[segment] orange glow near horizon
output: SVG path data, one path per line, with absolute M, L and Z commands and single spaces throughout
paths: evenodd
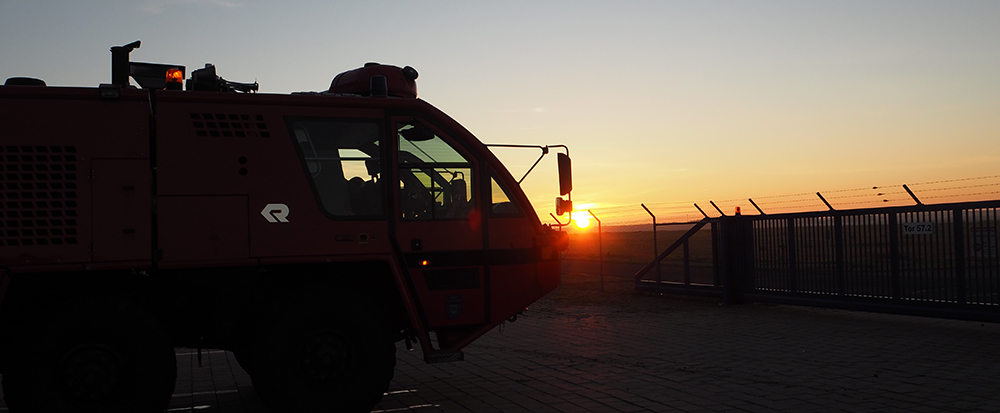
M 577 212 L 577 214 L 574 214 L 573 219 L 576 226 L 580 229 L 584 229 L 588 228 L 591 224 L 591 220 L 589 214 L 582 212 Z

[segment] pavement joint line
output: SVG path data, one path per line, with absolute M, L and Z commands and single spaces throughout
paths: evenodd
M 372 410 L 372 413 L 381 413 L 400 412 L 416 410 L 416 409 L 433 408 L 440 407 L 440 405 L 434 404 L 423 404 L 419 405 L 414 405 L 401 408 L 385 409 Z
M 173 398 L 184 397 L 188 397 L 206 395 L 212 394 L 216 395 L 227 394 L 239 393 L 239 389 L 234 389 L 232 390 L 206 391 L 201 392 L 185 393 L 176 393 L 172 395 Z

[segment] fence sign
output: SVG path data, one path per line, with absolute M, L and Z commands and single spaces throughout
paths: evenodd
M 972 252 L 975 257 L 990 258 L 996 257 L 997 252 L 996 235 L 996 227 L 975 227 L 970 229 L 973 242 L 973 247 Z
M 931 222 L 915 222 L 913 223 L 902 223 L 903 231 L 904 235 L 933 235 L 934 224 Z

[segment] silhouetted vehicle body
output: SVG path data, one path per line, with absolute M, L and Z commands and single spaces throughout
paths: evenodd
M 10 411 L 162 411 L 172 394 L 175 375 L 173 347 L 212 348 L 233 350 L 265 403 L 274 411 L 368 411 L 381 397 L 393 374 L 395 342 L 417 340 L 428 362 L 460 360 L 462 348 L 558 286 L 561 237 L 540 221 L 514 178 L 482 143 L 444 113 L 416 97 L 415 70 L 372 64 L 337 76 L 328 92 L 284 95 L 239 93 L 255 90 L 257 86 L 224 81 L 209 67 L 194 72 L 185 89 L 162 78 L 169 68 L 182 80 L 184 67 L 127 62 L 132 45 L 113 48 L 113 83 L 96 88 L 46 87 L 31 79 L 17 79 L 0 88 L 0 340 L 5 395 Z M 129 71 L 145 89 L 127 87 Z

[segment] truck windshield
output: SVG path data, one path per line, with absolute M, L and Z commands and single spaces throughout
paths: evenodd
M 443 139 L 430 129 L 416 122 L 411 122 L 398 126 L 399 151 L 398 156 L 400 171 L 400 198 L 402 218 L 409 220 L 454 219 L 467 219 L 474 208 L 473 195 L 473 172 L 471 163 Z

